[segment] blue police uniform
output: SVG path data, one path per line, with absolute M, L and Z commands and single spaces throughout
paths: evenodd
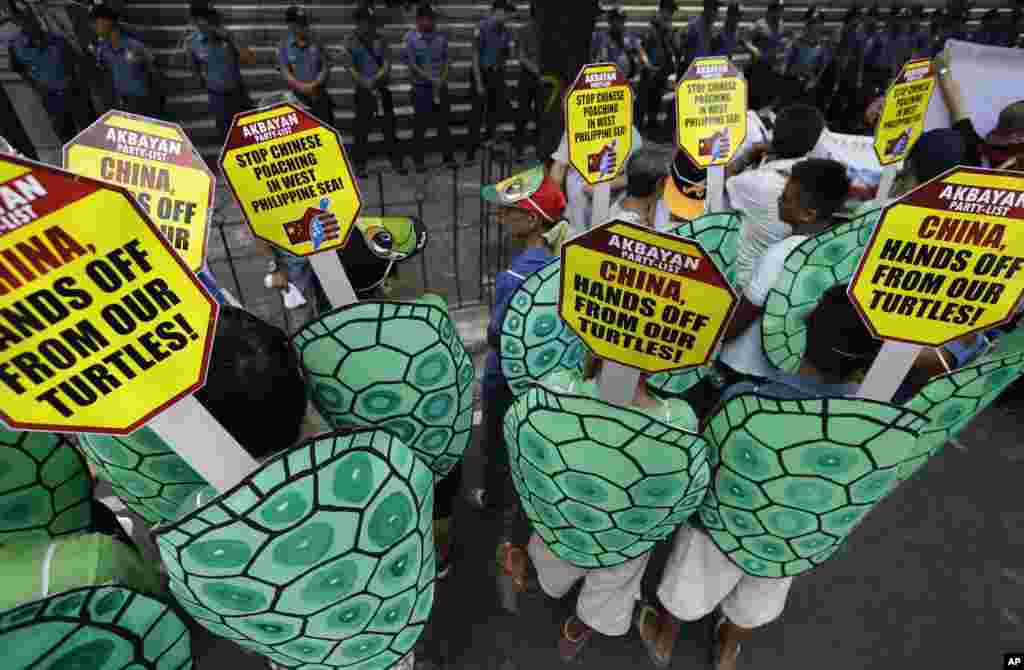
M 711 27 L 706 24 L 703 17 L 699 16 L 689 20 L 683 40 L 680 70 L 684 71 L 694 59 L 713 55 L 712 41 L 713 37 Z
M 673 41 L 675 37 L 670 27 L 652 24 L 643 39 L 643 46 L 652 68 L 644 73 L 642 84 L 642 91 L 637 102 L 635 125 L 641 129 L 655 129 L 658 125 L 658 117 L 669 77 L 676 67 L 676 55 Z
M 393 98 L 389 86 L 388 77 L 376 81 L 372 92 L 357 84 L 355 92 L 354 158 L 358 171 L 364 170 L 368 157 L 368 134 L 378 108 L 378 100 L 381 113 L 380 119 L 386 145 L 385 149 L 390 154 L 392 162 L 397 168 L 402 168 L 395 131 L 395 119 Z M 347 50 L 351 59 L 351 67 L 363 78 L 373 81 L 382 67 L 390 61 L 390 53 L 383 40 L 378 37 L 370 39 L 357 34 L 348 41 Z
M 71 46 L 63 36 L 52 33 L 42 33 L 38 42 L 25 32 L 19 32 L 8 46 L 9 59 L 13 70 L 30 80 L 40 93 L 42 103 L 52 123 L 54 131 L 63 144 L 68 142 L 79 132 L 89 125 L 95 116 L 92 112 L 92 104 L 75 80 L 75 55 Z
M 285 71 L 290 70 L 294 78 L 301 82 L 306 83 L 318 80 L 330 67 L 326 52 L 320 45 L 307 41 L 305 46 L 300 46 L 294 34 L 290 33 L 278 48 L 278 62 L 281 69 Z M 335 122 L 332 101 L 325 85 L 320 88 L 320 94 L 314 98 L 295 92 L 296 96 L 316 117 L 333 126 Z
M 252 107 L 252 103 L 243 82 L 240 70 L 238 49 L 228 35 L 218 34 L 219 30 L 207 33 L 197 32 L 190 37 L 187 44 L 187 52 L 194 67 L 205 81 L 211 110 L 215 116 L 218 132 L 221 137 L 225 137 L 235 115 Z
M 492 17 L 486 17 L 480 21 L 476 34 L 481 82 L 484 88 L 484 94 L 480 95 L 476 89 L 475 82 L 472 88 L 473 100 L 473 116 L 470 129 L 470 147 L 468 160 L 473 160 L 480 141 L 480 127 L 484 120 L 484 109 L 486 105 L 487 125 L 487 134 L 493 137 L 502 114 L 505 97 L 505 62 L 512 45 L 512 33 L 507 27 Z
M 894 52 L 892 35 L 885 33 L 877 33 L 867 40 L 864 55 L 864 86 L 869 97 L 880 95 L 886 90 L 892 75 L 892 67 Z
M 637 55 L 642 47 L 641 39 L 632 34 L 623 32 L 620 38 L 616 39 L 611 32 L 599 32 L 592 37 L 592 50 L 595 61 L 614 62 L 628 79 L 632 79 L 640 74 L 640 63 Z
M 449 127 L 450 105 L 447 84 L 441 84 L 439 92 L 440 105 L 435 105 L 433 83 L 413 73 L 412 98 L 414 109 L 414 144 L 413 155 L 417 166 L 423 167 L 425 159 L 425 137 L 427 126 L 432 125 L 437 128 L 439 142 L 447 160 L 451 158 L 451 139 Z M 448 61 L 448 39 L 438 31 L 426 33 L 413 29 L 408 32 L 404 40 L 402 59 L 405 64 L 414 65 L 436 78 L 441 76 Z
M 125 111 L 151 116 L 160 116 L 163 110 L 162 93 L 154 80 L 151 57 L 143 43 L 133 36 L 121 31 L 119 35 L 118 46 L 114 46 L 111 41 L 105 40 L 100 43 L 97 50 L 97 59 L 110 72 L 114 91 L 120 108 Z

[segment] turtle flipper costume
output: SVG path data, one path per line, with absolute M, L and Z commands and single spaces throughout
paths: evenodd
M 55 537 L 88 530 L 92 527 L 92 478 L 79 451 L 65 436 L 53 433 L 21 432 L 0 428 L 0 545 L 36 541 L 47 541 Z
M 85 455 L 96 468 L 101 477 L 110 483 L 115 493 L 126 506 L 151 524 L 173 520 L 184 499 L 192 492 L 206 486 L 206 482 L 165 442 L 151 429 L 143 428 L 127 436 L 113 436 L 90 434 L 81 436 L 80 441 Z
M 536 532 L 556 556 L 577 566 L 588 568 L 613 567 L 645 553 L 667 536 L 697 509 L 706 494 L 709 481 L 707 444 L 699 435 L 675 428 L 636 410 L 613 406 L 599 400 L 555 392 L 536 385 L 518 399 L 505 416 L 504 430 L 513 481 L 525 512 Z
M 1000 339 L 995 351 L 963 367 L 932 379 L 909 400 L 905 406 L 928 416 L 931 421 L 925 428 L 917 442 L 911 460 L 899 467 L 900 480 L 908 479 L 950 440 L 954 438 L 1024 372 L 1024 331 L 1018 329 Z
M 144 561 L 136 550 L 113 537 L 100 534 L 78 534 L 47 542 L 34 542 L 0 547 L 6 582 L 0 601 L 0 649 L 4 649 L 4 668 L 14 670 L 33 668 L 107 670 L 189 670 L 194 665 L 188 628 L 171 607 L 156 597 L 160 592 L 160 580 L 154 566 Z
M 355 425 L 378 426 L 394 433 L 440 476 L 446 475 L 458 462 L 470 440 L 472 427 L 474 366 L 445 308 L 427 301 L 413 302 L 365 301 L 336 309 L 308 324 L 292 338 L 301 362 L 310 379 L 313 401 L 323 418 L 336 428 Z
M 807 571 L 829 558 L 875 505 L 900 483 L 899 468 L 913 458 L 916 441 L 928 417 L 903 407 L 863 399 L 821 398 L 802 400 L 780 400 L 746 392 L 729 400 L 713 416 L 702 433 L 710 444 L 712 483 L 700 510 L 700 518 L 716 546 L 745 573 L 759 577 L 791 577 Z
M 240 484 L 156 531 L 158 546 L 170 576 L 170 589 L 178 601 L 199 623 L 218 636 L 227 637 L 285 667 L 310 670 L 344 667 L 348 670 L 388 670 L 413 648 L 428 618 L 433 604 L 435 568 L 432 520 L 434 474 L 402 441 L 383 429 L 362 429 L 320 436 L 270 458 Z
M 848 283 L 856 270 L 868 240 L 878 219 L 877 212 L 872 211 L 854 220 L 834 227 L 799 244 L 786 259 L 782 273 L 768 294 L 761 321 L 762 348 L 770 363 L 784 372 L 795 373 L 799 367 L 806 345 L 806 319 L 829 289 L 836 285 Z

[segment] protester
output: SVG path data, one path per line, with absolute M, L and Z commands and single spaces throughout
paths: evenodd
M 150 52 L 144 44 L 134 37 L 125 33 L 120 26 L 118 13 L 109 5 L 97 4 L 90 11 L 99 43 L 96 52 L 97 61 L 109 72 L 118 108 L 124 111 L 154 117 L 162 117 L 164 109 L 164 92 Z
M 220 15 L 204 0 L 192 0 L 190 14 L 197 31 L 187 42 L 186 49 L 191 66 L 202 87 L 207 90 L 210 109 L 214 115 L 219 138 L 225 138 L 235 115 L 251 108 L 252 103 L 240 71 L 240 65 L 253 65 L 256 61 L 255 54 L 247 47 L 240 47 L 230 32 L 221 25 Z
M 505 65 L 511 51 L 513 36 L 506 24 L 508 13 L 516 11 L 507 0 L 493 0 L 491 15 L 481 20 L 474 35 L 471 78 L 471 90 L 473 94 L 473 110 L 469 130 L 470 138 L 466 161 L 474 162 L 481 138 L 481 125 L 486 124 L 482 138 L 486 140 L 496 137 L 497 125 L 504 115 L 505 95 Z
M 607 221 L 623 221 L 654 229 L 657 216 L 657 209 L 663 193 L 668 175 L 668 160 L 663 150 L 649 147 L 645 147 L 633 153 L 625 167 L 627 178 L 626 188 L 623 196 L 611 205 Z
M 29 11 L 14 13 L 14 20 L 20 29 L 8 45 L 8 54 L 10 66 L 37 94 L 50 120 L 54 132 L 62 144 L 67 143 L 90 124 L 95 118 L 91 99 L 82 86 L 84 80 L 80 63 L 81 57 L 64 37 L 57 33 L 44 30 L 34 15 Z
M 552 598 L 563 598 L 579 580 L 583 581 L 576 603 L 575 611 L 561 624 L 558 644 L 559 656 L 566 662 L 574 660 L 595 634 L 617 637 L 628 633 L 635 604 L 640 595 L 643 576 L 650 558 L 649 552 L 614 567 L 590 569 L 581 568 L 558 557 L 548 549 L 539 535 L 532 533 L 527 550 L 530 562 L 520 561 L 512 563 L 521 571 L 515 577 L 523 582 L 529 579 L 528 571 L 531 563 L 536 573 L 536 578 L 542 590 Z M 629 404 L 633 408 L 667 425 L 692 431 L 696 429 L 696 418 L 692 409 L 682 400 L 660 398 L 650 392 L 645 381 L 647 374 L 642 374 Z M 583 375 L 574 371 L 559 371 L 548 376 L 542 383 L 554 392 L 598 398 L 597 379 L 602 366 L 602 360 L 588 354 Z
M 696 166 L 683 150 L 677 150 L 670 171 L 670 179 L 666 180 L 663 197 L 659 203 L 658 210 L 655 216 L 655 229 L 665 232 L 671 231 L 684 221 L 691 221 L 703 215 L 706 207 L 706 189 L 707 169 Z
M 454 165 L 449 127 L 450 107 L 448 87 L 449 65 L 448 39 L 436 30 L 434 9 L 428 4 L 422 4 L 416 10 L 416 28 L 406 34 L 401 58 L 409 68 L 413 77 L 412 96 L 414 110 L 413 155 L 418 172 L 425 172 L 426 131 L 428 126 L 436 127 L 445 165 Z
M 536 21 L 536 0 L 530 0 L 529 18 L 519 29 L 516 35 L 516 45 L 520 68 L 517 88 L 518 110 L 516 135 L 517 140 L 513 148 L 515 159 L 520 157 L 524 146 L 528 144 L 536 144 L 540 130 L 543 107 L 540 62 L 540 43 L 539 26 Z M 531 120 L 534 124 L 533 132 L 527 137 L 527 129 Z
M 676 69 L 675 32 L 672 27 L 673 16 L 677 9 L 676 0 L 659 0 L 659 6 L 643 39 L 643 47 L 648 59 L 649 67 L 644 69 L 636 107 L 635 124 L 641 131 L 654 132 L 660 127 L 658 118 L 662 107 L 662 101 L 668 85 L 669 77 Z
M 393 98 L 389 85 L 392 66 L 392 54 L 387 42 L 378 35 L 375 14 L 362 8 L 355 13 L 356 31 L 347 43 L 347 52 L 350 59 L 350 72 L 355 83 L 354 158 L 358 176 L 366 177 L 366 165 L 369 157 L 368 136 L 375 119 L 379 119 L 384 137 L 384 151 L 389 154 L 392 165 L 400 175 L 406 172 L 398 146 Z
M 791 232 L 787 237 L 770 245 L 756 262 L 754 271 L 749 281 L 740 283 L 742 297 L 725 334 L 725 340 L 720 359 L 720 366 L 728 384 L 745 377 L 770 378 L 777 372 L 767 359 L 761 346 L 760 316 L 769 291 L 782 273 L 786 258 L 793 249 L 809 236 L 823 231 L 832 224 L 832 217 L 846 199 L 851 184 L 845 166 L 833 160 L 812 158 L 793 163 L 777 203 L 779 221 Z
M 771 145 L 758 147 L 749 154 L 743 163 L 728 167 L 725 188 L 730 208 L 742 212 L 744 216 L 737 248 L 737 282 L 740 289 L 749 282 L 758 258 L 772 245 L 791 234 L 791 230 L 780 218 L 778 200 L 786 184 L 787 172 L 795 162 L 811 154 L 818 146 L 825 131 L 824 119 L 819 109 L 806 105 L 792 105 L 781 110 L 775 120 Z M 752 170 L 746 167 L 754 167 L 762 157 L 767 161 Z
M 284 20 L 289 30 L 278 49 L 278 64 L 282 75 L 289 88 L 314 116 L 331 126 L 335 125 L 333 102 L 327 89 L 327 82 L 330 75 L 331 65 L 327 50 L 321 45 L 312 40 L 309 29 L 309 17 L 304 7 L 291 6 L 286 11 Z

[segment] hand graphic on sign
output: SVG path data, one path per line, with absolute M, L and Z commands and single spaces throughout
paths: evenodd
M 330 199 L 324 196 L 319 203 L 319 209 L 326 213 L 315 216 L 310 224 L 310 236 L 314 250 L 317 250 L 327 237 L 325 226 L 323 219 L 327 214 L 330 203 Z
M 617 139 L 613 139 L 610 145 L 606 146 L 599 163 L 599 172 L 602 177 L 614 173 L 617 163 L 617 154 L 616 149 L 617 143 Z
M 722 132 L 717 134 L 712 143 L 711 153 L 713 160 L 718 160 L 729 154 L 730 150 L 730 130 L 727 126 Z

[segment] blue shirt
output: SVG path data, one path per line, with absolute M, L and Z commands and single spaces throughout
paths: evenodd
M 773 31 L 765 22 L 755 33 L 751 42 L 760 52 L 760 60 L 767 64 L 774 65 L 778 57 L 783 42 L 781 30 Z
M 736 51 L 739 40 L 738 34 L 735 30 L 729 33 L 723 31 L 715 35 L 712 40 L 712 55 L 717 56 L 730 56 Z
M 672 49 L 673 33 L 669 28 L 652 24 L 644 38 L 643 45 L 649 61 L 653 67 L 661 69 L 671 68 L 674 64 L 674 55 Z
M 786 73 L 796 76 L 814 76 L 820 71 L 827 53 L 821 46 L 800 41 L 792 43 L 786 53 L 785 60 Z
M 530 248 L 513 258 L 509 270 L 500 272 L 495 276 L 495 298 L 488 330 L 488 340 L 492 342 L 500 340 L 502 325 L 509 302 L 516 290 L 528 276 L 554 260 L 546 248 Z M 482 384 L 485 393 L 495 391 L 504 380 L 501 370 L 498 350 L 492 346 L 488 352 Z
M 635 57 L 642 45 L 640 39 L 634 35 L 623 32 L 621 44 L 613 40 L 610 33 L 598 32 L 592 36 L 592 50 L 595 61 L 615 63 L 626 77 L 630 78 L 635 75 L 633 57 Z
M 215 93 L 228 93 L 238 90 L 243 85 L 236 48 L 228 39 L 198 32 L 188 40 L 187 51 L 194 64 L 198 66 L 205 77 L 207 89 Z
M 690 20 L 687 26 L 683 44 L 683 55 L 687 62 L 691 61 L 696 58 L 705 57 L 713 55 L 712 50 L 712 37 L 710 29 L 707 26 L 700 15 Z
M 291 67 L 293 77 L 301 82 L 306 83 L 317 80 L 323 72 L 325 68 L 329 67 L 326 54 L 320 46 L 307 40 L 305 48 L 298 46 L 295 36 L 290 34 L 279 48 L 278 59 L 280 67 L 286 71 Z
M 40 44 L 33 44 L 28 35 L 20 31 L 9 45 L 13 69 L 25 72 L 29 78 L 50 91 L 66 91 L 71 84 L 72 68 L 68 58 L 71 53 L 71 46 L 62 36 L 51 33 L 44 33 Z
M 387 59 L 387 52 L 383 42 L 380 38 L 374 38 L 369 44 L 357 35 L 352 37 L 348 45 L 348 49 L 352 62 L 352 67 L 364 78 L 375 78 L 379 70 L 385 63 Z
M 887 70 L 891 67 L 894 53 L 891 35 L 880 32 L 869 39 L 865 48 L 864 62 L 866 68 L 872 68 L 878 70 Z
M 402 53 L 402 61 L 407 65 L 414 65 L 430 73 L 432 77 L 439 78 L 448 60 L 448 41 L 444 35 L 436 31 L 429 33 L 422 33 L 417 30 L 410 30 L 405 37 Z M 421 78 L 414 73 L 414 85 L 429 85 L 429 81 Z
M 109 40 L 105 40 L 100 43 L 97 52 L 98 59 L 110 71 L 115 93 L 119 96 L 136 97 L 144 97 L 149 95 L 151 91 L 148 67 L 150 58 L 145 45 L 140 41 L 124 33 L 120 33 L 120 46 L 115 49 Z
M 479 44 L 479 57 L 480 67 L 489 68 L 504 65 L 512 43 L 512 34 L 505 25 L 500 25 L 493 17 L 486 17 L 480 21 L 476 34 Z

